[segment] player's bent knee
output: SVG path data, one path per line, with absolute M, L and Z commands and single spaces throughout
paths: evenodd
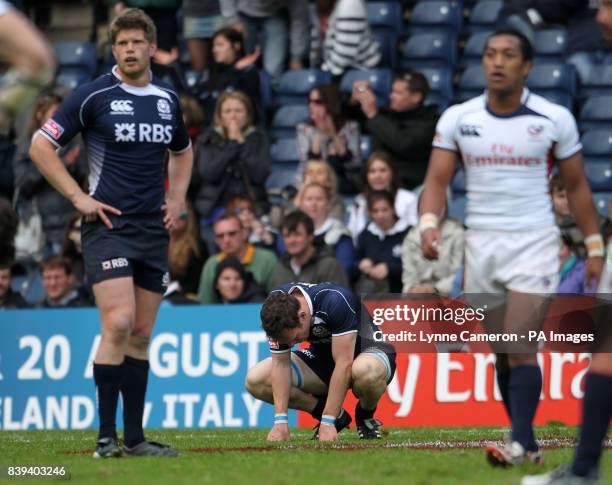
M 245 387 L 248 392 L 255 397 L 261 399 L 266 394 L 266 390 L 271 386 L 270 377 L 263 368 L 262 362 L 252 368 L 248 371 L 245 380 Z
M 386 386 L 386 372 L 382 363 L 377 361 L 375 357 L 373 358 L 363 358 L 355 360 L 352 367 L 352 378 L 354 385 L 355 385 L 361 388 L 367 388 L 376 387 L 382 385 Z

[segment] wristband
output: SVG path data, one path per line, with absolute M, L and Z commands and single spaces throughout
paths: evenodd
M 324 425 L 329 425 L 334 426 L 336 421 L 336 418 L 330 415 L 323 415 L 320 422 Z
M 274 415 L 274 424 L 288 424 L 288 417 L 287 413 L 278 413 Z
M 438 216 L 433 213 L 429 212 L 424 214 L 420 217 L 418 225 L 420 235 L 428 229 L 433 228 L 437 228 L 438 226 L 439 220 Z
M 590 235 L 584 239 L 584 241 L 587 251 L 587 257 L 604 257 L 604 245 L 603 238 L 600 233 L 596 233 Z

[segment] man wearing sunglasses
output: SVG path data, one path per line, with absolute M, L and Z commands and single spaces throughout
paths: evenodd
M 203 268 L 198 293 L 198 300 L 203 304 L 214 303 L 213 290 L 213 283 L 215 276 L 215 269 L 218 263 L 228 256 L 233 256 L 240 260 L 247 270 L 252 273 L 255 281 L 268 291 L 272 288 L 272 278 L 277 259 L 274 253 L 268 250 L 254 246 L 248 242 L 248 229 L 243 227 L 239 217 L 233 213 L 226 213 L 219 217 L 213 225 L 215 240 L 221 251 L 209 257 Z

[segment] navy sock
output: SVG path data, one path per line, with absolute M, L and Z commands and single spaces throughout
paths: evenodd
M 538 447 L 535 441 L 532 424 L 539 401 L 542 384 L 542 377 L 540 369 L 537 365 L 521 365 L 511 369 L 509 377 L 508 390 L 510 404 L 512 425 L 512 440 L 518 442 L 524 447 L 526 451 L 537 451 Z
M 123 366 L 123 378 L 121 384 L 121 391 L 123 398 L 124 437 L 125 445 L 130 448 L 144 441 L 143 420 L 146 390 L 147 386 L 149 365 L 148 361 L 125 356 L 125 360 Z
M 93 375 L 97 394 L 99 419 L 100 425 L 98 439 L 105 438 L 112 438 L 117 439 L 116 430 L 116 414 L 120 385 L 122 377 L 123 365 L 98 364 L 94 362 L 93 367 Z
M 358 403 L 355 410 L 355 418 L 357 422 L 362 421 L 373 418 L 376 408 L 372 410 L 366 410 L 362 407 L 360 402 L 358 402 Z
M 586 476 L 593 470 L 597 468 L 602 451 L 602 443 L 608 429 L 609 422 L 612 416 L 612 404 L 610 400 L 612 393 L 612 376 L 605 375 L 589 372 L 586 377 L 583 405 L 582 424 L 580 430 L 580 438 L 572 468 L 573 473 L 579 476 Z
M 509 391 L 508 387 L 510 378 L 510 368 L 507 370 L 497 372 L 497 382 L 502 398 L 504 406 L 509 417 L 511 418 L 511 412 Z
M 310 413 L 313 418 L 317 420 L 321 420 L 322 416 L 325 406 L 327 400 L 327 396 L 323 396 L 319 397 L 316 405 L 312 412 Z

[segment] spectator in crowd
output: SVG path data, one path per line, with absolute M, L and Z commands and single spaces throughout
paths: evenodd
M 70 201 L 62 196 L 43 176 L 31 160 L 28 153 L 33 135 L 56 111 L 64 99 L 57 89 L 43 93 L 37 100 L 29 126 L 27 140 L 18 148 L 14 163 L 15 183 L 17 192 L 16 201 L 17 212 L 21 220 L 28 221 L 31 217 L 40 216 L 43 231 L 45 238 L 44 256 L 60 254 L 65 229 L 69 219 L 73 213 L 73 207 Z M 79 136 L 67 145 L 59 150 L 58 154 L 73 178 L 79 183 L 83 183 L 87 171 L 85 157 Z
M 225 27 L 215 32 L 212 41 L 212 51 L 213 59 L 208 77 L 194 87 L 191 91 L 202 107 L 204 114 L 204 122 L 206 126 L 212 125 L 215 111 L 219 98 L 224 91 L 241 91 L 247 95 L 254 109 L 253 122 L 262 119 L 262 108 L 260 102 L 260 86 L 258 70 L 254 62 L 257 56 L 244 56 L 243 41 L 243 35 L 233 28 Z
M 319 160 L 311 160 L 306 163 L 303 170 L 302 180 L 293 202 L 292 210 L 301 205 L 303 197 L 304 187 L 312 182 L 325 186 L 330 191 L 331 197 L 331 204 L 330 216 L 340 220 L 344 220 L 344 205 L 338 194 L 338 184 L 335 172 L 331 166 L 326 162 Z
M 302 201 L 300 209 L 312 218 L 314 226 L 315 244 L 326 244 L 332 248 L 338 260 L 346 272 L 347 276 L 351 279 L 353 274 L 355 259 L 355 252 L 352 240 L 349 232 L 342 222 L 330 216 L 330 209 L 331 195 L 329 190 L 325 187 L 316 183 L 310 183 L 305 187 Z
M 364 128 L 371 133 L 375 149 L 389 152 L 399 173 L 399 181 L 401 188 L 414 189 L 423 184 L 426 173 L 438 116 L 436 107 L 423 104 L 430 89 L 427 80 L 420 72 L 409 70 L 397 74 L 394 79 L 390 96 L 389 106 L 379 110 L 375 93 L 367 81 L 356 81 L 353 86 L 351 100 L 358 103 L 366 119 Z
M 464 229 L 461 223 L 449 218 L 445 217 L 440 222 L 439 229 L 442 236 L 442 242 L 438 248 L 439 257 L 435 260 L 426 259 L 421 252 L 421 237 L 418 225 L 413 226 L 408 233 L 402 246 L 402 273 L 403 293 L 434 293 L 448 297 L 453 289 L 453 284 L 457 271 L 462 268 L 464 255 Z
M 275 251 L 277 242 L 277 233 L 267 222 L 267 216 L 258 217 L 252 199 L 244 195 L 236 195 L 230 199 L 226 207 L 226 212 L 236 214 L 239 218 L 242 224 L 248 231 L 249 235 L 248 242 L 258 247 Z
M 219 262 L 229 256 L 234 256 L 244 265 L 246 270 L 252 273 L 256 282 L 268 292 L 273 288 L 272 275 L 276 262 L 276 257 L 274 253 L 265 249 L 258 248 L 248 242 L 248 230 L 243 227 L 237 215 L 233 214 L 223 214 L 214 222 L 214 232 L 216 241 L 222 252 L 210 256 L 205 264 L 201 275 L 198 293 L 198 300 L 205 304 L 214 302 L 213 294 L 215 269 Z
M 222 13 L 229 23 L 245 32 L 247 54 L 255 51 L 259 34 L 263 34 L 263 44 L 261 48 L 263 55 L 263 65 L 266 72 L 272 77 L 274 81 L 278 81 L 286 66 L 287 52 L 287 45 L 289 45 L 290 58 L 289 69 L 301 69 L 303 65 L 303 60 L 306 56 L 309 42 L 309 23 L 308 0 L 220 0 Z
M 269 147 L 267 138 L 264 132 L 253 125 L 253 117 L 251 104 L 247 96 L 240 91 L 226 92 L 220 96 L 215 115 L 214 126 L 208 129 L 198 138 L 195 150 L 197 155 L 193 175 L 193 183 L 196 188 L 195 208 L 200 218 L 204 220 L 203 237 L 209 242 L 207 226 L 234 195 L 246 194 L 251 197 L 258 213 L 266 213 L 269 209 L 265 182 L 270 170 Z M 211 253 L 214 247 L 209 244 L 209 249 Z
M 91 306 L 92 303 L 87 296 L 82 287 L 74 286 L 74 277 L 70 260 L 58 255 L 44 259 L 41 264 L 42 283 L 45 296 L 39 307 L 45 308 L 78 307 Z
M 402 244 L 409 228 L 408 222 L 398 219 L 394 207 L 394 197 L 392 193 L 384 191 L 371 191 L 367 197 L 368 210 L 371 221 L 359 236 L 356 251 L 358 267 L 361 274 L 357 283 L 357 291 L 363 293 L 400 293 L 402 289 Z
M 182 4 L 183 16 L 183 35 L 186 40 L 187 47 L 190 57 L 191 66 L 193 70 L 202 72 L 208 68 L 208 57 L 210 49 L 210 42 L 214 33 L 221 25 L 223 21 L 219 4 L 219 0 L 183 0 Z
M 82 217 L 80 213 L 74 212 L 69 220 L 65 230 L 61 253 L 61 256 L 70 260 L 72 268 L 73 277 L 76 284 L 85 286 L 89 286 L 86 276 L 82 252 L 81 235 L 81 227 Z
M 310 119 L 306 122 L 298 124 L 296 129 L 297 133 L 298 152 L 300 163 L 297 174 L 302 175 L 307 160 L 324 160 L 332 166 L 337 175 L 339 192 L 343 194 L 351 194 L 356 193 L 356 181 L 361 165 L 360 140 L 360 130 L 357 122 L 345 120 L 342 114 L 342 109 L 338 87 L 333 84 L 317 86 L 309 92 L 309 111 Z M 298 179 L 296 187 L 302 181 Z
M 381 59 L 380 48 L 373 36 L 368 22 L 366 4 L 364 0 L 316 0 L 316 18 L 312 20 L 311 35 L 310 66 L 329 71 L 334 76 L 340 76 L 349 69 L 366 69 L 376 67 Z
M 550 180 L 549 185 L 556 222 L 559 227 L 572 241 L 572 249 L 580 259 L 586 259 L 586 248 L 584 244 L 584 237 L 578 226 L 575 218 L 570 209 L 565 186 L 558 174 L 555 174 Z M 612 224 L 610 219 L 598 214 L 599 224 L 600 229 L 605 241 L 612 232 Z
M 348 279 L 345 271 L 336 258 L 334 252 L 325 244 L 315 244 L 314 227 L 312 219 L 302 211 L 298 210 L 289 214 L 284 218 L 281 229 L 286 252 L 276 264 L 273 277 L 274 287 L 291 282 L 317 283 L 328 282 L 333 282 L 343 286 L 348 286 Z
M 0 260 L 0 310 L 26 308 L 29 306 L 22 296 L 21 294 L 12 290 L 11 284 L 12 278 L 12 265 L 10 261 L 6 260 Z
M 166 294 L 172 293 L 197 302 L 197 295 L 200 275 L 208 254 L 199 237 L 199 228 L 197 218 L 192 208 L 188 205 L 186 213 L 177 222 L 170 233 L 169 253 L 168 257 L 170 282 Z
M 394 196 L 394 209 L 399 220 L 403 222 L 405 226 L 411 226 L 417 223 L 417 198 L 411 191 L 397 187 L 399 183 L 389 154 L 381 151 L 375 151 L 369 157 L 363 172 L 362 192 L 354 198 L 352 203 L 348 210 L 349 216 L 348 227 L 355 241 L 366 227 L 369 220 L 367 205 L 367 196 L 374 191 L 388 191 Z
M 233 257 L 227 257 L 216 266 L 213 285 L 214 289 L 213 294 L 213 302 L 226 304 L 263 302 L 267 294 L 262 287 L 255 282 L 251 273 L 247 271 L 237 258 Z
M 585 287 L 586 263 L 584 259 L 578 258 L 573 249 L 574 244 L 570 235 L 562 232 L 560 244 L 560 269 L 559 274 L 560 278 L 557 293 L 564 294 L 584 294 L 586 289 Z
M 204 114 L 197 100 L 192 95 L 182 94 L 180 98 L 181 109 L 183 114 L 183 121 L 193 145 L 194 145 L 197 138 L 200 134 L 204 125 Z

